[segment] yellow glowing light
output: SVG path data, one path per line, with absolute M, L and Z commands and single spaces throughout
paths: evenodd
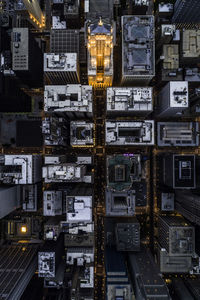
M 27 227 L 26 226 L 22 226 L 21 228 L 21 232 L 24 233 L 28 232 L 27 231 Z

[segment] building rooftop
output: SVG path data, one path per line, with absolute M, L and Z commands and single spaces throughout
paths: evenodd
M 140 181 L 141 179 L 141 159 L 140 155 L 134 155 L 133 157 L 129 157 L 124 155 L 115 155 L 113 156 L 107 156 L 107 187 L 112 190 L 115 191 L 122 191 L 129 190 L 131 187 L 134 181 Z
M 150 120 L 146 120 L 144 121 L 135 121 L 137 122 L 131 121 L 106 121 L 106 144 L 109 145 L 153 145 L 154 143 L 154 121 Z
M 183 30 L 182 41 L 182 57 L 185 58 L 199 58 L 200 54 L 200 30 Z
M 134 218 L 133 221 L 130 223 L 117 223 L 116 226 L 115 230 L 117 249 L 119 251 L 139 251 L 140 249 L 140 227 L 139 223 L 135 218 L 135 222 L 134 223 Z
M 94 124 L 90 122 L 82 121 L 71 121 L 70 124 L 70 142 L 71 146 L 90 146 L 94 145 Z
M 133 190 L 117 192 L 112 191 L 108 189 L 106 191 L 106 215 L 109 216 L 133 216 L 135 213 L 135 194 Z
M 66 199 L 66 210 L 67 222 L 70 223 L 78 223 L 82 222 L 83 223 L 92 222 L 92 196 L 77 196 L 71 197 L 73 196 L 67 196 Z
M 15 71 L 19 70 L 28 71 L 29 69 L 29 29 L 27 28 L 13 28 L 12 33 L 12 69 Z
M 80 182 L 91 183 L 92 181 L 92 176 L 90 172 L 88 174 L 87 169 L 87 165 L 92 163 L 91 158 L 92 157 L 77 157 L 77 161 L 76 162 L 68 163 L 62 162 L 59 157 L 45 157 L 45 165 L 42 170 L 42 175 L 46 183 L 55 182 Z
M 167 44 L 163 45 L 163 69 L 174 70 L 178 69 L 179 67 L 179 45 L 174 44 Z
M 44 72 L 53 72 L 57 71 L 58 72 L 64 72 L 62 71 L 69 72 L 76 72 L 77 70 L 77 53 L 66 53 L 60 54 L 48 53 L 44 53 Z
M 154 75 L 155 70 L 154 53 L 154 17 L 145 15 L 146 16 L 122 16 L 122 76 L 128 76 L 131 78 L 141 78 L 143 77 L 151 79 Z
M 62 215 L 62 191 L 55 191 L 49 190 L 43 192 L 43 215 L 46 216 L 51 216 Z
M 173 184 L 174 188 L 195 188 L 196 184 L 196 172 L 195 159 L 195 155 L 173 155 Z
M 188 86 L 188 82 L 184 81 L 170 81 L 170 107 L 175 107 L 173 108 L 182 107 L 188 107 L 189 105 L 189 97 L 188 95 L 189 91 Z
M 124 112 L 145 111 L 151 112 L 153 108 L 153 100 L 152 89 L 151 87 L 143 88 L 120 87 L 113 88 L 115 87 L 110 87 L 112 88 L 107 88 L 107 112 L 118 111 Z
M 174 211 L 174 193 L 162 193 L 161 196 L 161 210 L 164 211 Z
M 158 146 L 183 146 L 181 147 L 189 146 L 193 147 L 199 145 L 199 137 L 197 132 L 199 127 L 197 122 L 158 122 L 157 125 L 157 138 Z
M 70 84 L 68 85 L 51 85 L 45 86 L 44 97 L 44 110 L 47 111 L 58 111 L 63 112 L 67 111 L 72 112 L 85 112 L 92 113 L 93 107 L 92 99 L 93 100 L 92 86 L 75 84 Z
M 40 170 L 41 166 L 41 156 L 39 155 L 13 155 L 10 154 L 6 155 L 0 155 L 0 180 L 2 183 L 11 184 L 32 184 L 40 181 L 41 179 L 41 174 Z

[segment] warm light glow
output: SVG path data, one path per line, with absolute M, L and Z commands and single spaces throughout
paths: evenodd
M 26 226 L 22 226 L 21 229 L 21 233 L 26 233 L 27 231 L 27 227 Z
M 89 26 L 88 28 L 88 39 L 87 43 L 88 51 L 88 63 L 89 69 L 88 74 L 89 84 L 95 86 L 112 86 L 113 68 L 113 41 L 112 30 L 108 33 L 99 33 L 94 34 L 94 33 L 90 34 Z M 102 19 L 100 18 L 98 25 L 102 26 L 104 25 Z

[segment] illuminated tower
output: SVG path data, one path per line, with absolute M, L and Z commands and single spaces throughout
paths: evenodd
M 28 11 L 31 23 L 33 23 L 34 27 L 43 28 L 45 27 L 45 18 L 43 13 L 38 2 L 38 0 L 23 0 L 23 2 L 25 6 L 27 11 Z
M 101 17 L 98 22 L 96 20 L 86 24 L 87 28 L 87 37 L 88 59 L 88 80 L 90 85 L 110 86 L 112 84 L 113 74 L 113 55 L 114 35 L 113 24 L 103 22 Z

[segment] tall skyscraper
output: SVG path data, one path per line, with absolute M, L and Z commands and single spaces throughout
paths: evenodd
M 172 20 L 172 22 L 177 23 L 196 23 L 200 22 L 200 4 L 199 0 L 177 0 L 174 6 L 174 14 Z

